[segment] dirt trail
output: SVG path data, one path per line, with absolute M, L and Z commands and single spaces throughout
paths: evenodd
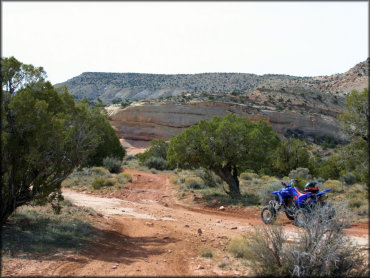
M 87 249 L 78 253 L 44 265 L 43 270 L 43 275 L 70 276 L 162 276 L 167 275 L 174 276 L 205 275 L 209 276 L 220 275 L 249 275 L 250 271 L 227 253 L 226 247 L 230 239 L 245 232 L 251 231 L 254 226 L 262 225 L 258 208 L 249 208 L 227 207 L 225 211 L 210 208 L 199 205 L 191 205 L 180 202 L 174 196 L 175 192 L 173 186 L 169 181 L 169 176 L 164 174 L 153 174 L 130 169 L 126 171 L 133 175 L 133 182 L 121 191 L 109 196 L 99 196 L 64 190 L 63 195 L 75 204 L 81 206 L 92 207 L 103 215 L 105 223 L 99 223 L 103 235 Z M 359 244 L 368 246 L 368 224 L 360 224 L 348 229 L 348 234 Z M 278 218 L 284 226 L 292 237 L 299 229 L 283 216 Z M 203 258 L 199 256 L 207 249 L 212 250 L 213 258 Z M 27 275 L 34 273 L 23 273 L 18 275 Z

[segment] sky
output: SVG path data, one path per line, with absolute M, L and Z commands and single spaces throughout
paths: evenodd
M 224 72 L 238 72 L 260 74 L 286 74 L 298 76 L 319 76 L 345 72 L 356 64 L 369 58 L 368 1 L 348 2 L 159 2 L 2 2 L 2 47 L 2 57 L 13 56 L 23 63 L 44 67 L 50 81 L 54 84 L 65 81 L 84 72 L 127 72 L 172 74 L 183 73 Z

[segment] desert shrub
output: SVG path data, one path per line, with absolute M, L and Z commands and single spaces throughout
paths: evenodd
M 132 155 L 127 155 L 125 159 L 126 161 L 133 160 L 137 160 L 138 158 L 136 156 Z
M 69 200 L 64 199 L 61 203 L 61 206 L 64 207 L 72 207 L 73 205 L 71 201 Z
M 274 164 L 275 167 L 278 172 L 283 175 L 287 175 L 290 171 L 299 167 L 307 167 L 309 163 L 309 157 L 308 147 L 306 142 L 294 138 L 290 138 L 287 140 L 283 140 L 276 150 L 276 160 Z
M 227 248 L 229 252 L 233 254 L 236 258 L 244 258 L 248 252 L 248 237 L 245 235 L 241 235 L 231 240 Z
M 204 253 L 200 256 L 203 257 L 212 258 L 213 257 L 213 253 L 211 252 L 208 252 Z
M 261 189 L 258 194 L 259 196 L 259 200 L 261 204 L 266 204 L 270 201 L 268 200 L 274 199 L 274 195 L 272 195 L 272 192 L 275 191 L 279 191 L 282 187 L 281 183 L 279 182 L 274 182 Z
M 159 170 L 165 170 L 167 167 L 167 161 L 164 159 L 160 157 L 153 157 L 155 156 L 148 158 L 143 164 L 149 168 L 153 168 Z
M 353 185 L 357 180 L 356 176 L 352 173 L 347 173 L 345 174 L 341 177 L 341 180 L 347 185 Z
M 327 180 L 322 188 L 323 189 L 331 188 L 332 192 L 335 193 L 340 193 L 344 191 L 343 185 L 341 185 L 340 181 L 336 180 Z
M 202 179 L 198 177 L 189 177 L 185 179 L 185 183 L 188 188 L 193 189 L 200 189 L 204 187 L 204 184 Z
M 121 160 L 118 159 L 114 157 L 107 157 L 103 159 L 103 166 L 107 169 L 108 169 L 110 173 L 119 173 L 121 170 Z
M 175 184 L 177 184 L 178 180 L 176 176 L 171 176 L 170 179 L 170 183 Z
M 215 176 L 211 170 L 202 168 L 199 174 L 199 176 L 203 181 L 204 185 L 207 187 L 216 187 L 217 185 L 216 177 Z
M 122 173 L 121 173 L 117 175 L 117 179 L 119 183 L 124 184 L 128 182 L 132 182 L 133 178 L 132 180 L 132 175 L 130 173 L 124 172 Z
M 367 201 L 357 198 L 351 198 L 348 202 L 348 206 L 351 208 L 359 208 Z
M 146 162 L 153 157 L 157 158 L 161 158 L 161 159 L 166 161 L 167 157 L 167 154 L 169 143 L 167 143 L 165 138 L 159 138 L 161 139 L 156 139 L 152 141 L 151 142 L 150 147 L 144 152 L 136 155 L 139 160 L 141 165 L 146 165 Z M 168 167 L 168 165 L 166 162 L 166 167 Z M 154 168 L 156 167 L 151 167 L 147 166 L 150 168 Z M 156 168 L 158 170 L 162 170 L 157 168 Z
M 243 201 L 239 204 L 246 205 L 256 205 L 260 204 L 260 198 L 257 194 L 251 193 L 247 193 L 243 194 Z
M 266 181 L 270 179 L 270 176 L 266 175 L 262 175 L 264 176 L 261 176 L 261 179 L 264 181 Z
M 198 251 L 201 253 L 201 257 L 210 258 L 214 257 L 213 256 L 213 253 L 214 249 L 211 245 L 207 244 L 203 245 L 202 245 L 198 247 Z
M 95 179 L 91 185 L 92 188 L 95 189 L 99 189 L 103 187 L 104 185 L 105 180 L 101 178 L 97 178 L 99 179 Z
M 350 187 L 347 191 L 347 193 L 351 195 L 356 194 L 363 194 L 365 195 L 365 199 L 367 199 L 366 194 L 367 196 L 368 191 L 366 187 L 362 184 L 354 184 L 354 185 Z
M 91 220 L 91 216 L 98 216 L 94 209 L 71 206 L 63 207 L 62 214 L 56 215 L 49 207 L 38 207 L 22 206 L 9 218 L 9 222 L 3 226 L 2 235 L 2 254 L 17 255 L 40 255 L 37 253 L 45 252 L 49 253 L 54 252 L 59 252 L 63 249 L 80 249 L 85 247 L 95 239 L 96 234 L 96 229 L 90 224 Z
M 109 174 L 109 170 L 105 169 L 107 168 L 101 167 L 92 167 L 91 170 L 92 173 L 96 175 L 100 175 L 102 176 L 108 174 Z
M 251 172 L 244 172 L 240 174 L 240 178 L 246 180 L 250 180 L 259 178 L 260 177 L 256 174 Z
M 76 169 L 72 172 L 71 176 L 72 175 L 76 177 L 81 177 L 88 176 L 92 174 L 92 168 L 86 167 L 85 167 L 81 169 Z M 103 169 L 105 170 L 104 167 Z
M 251 173 L 243 172 L 245 173 L 241 173 L 240 175 L 240 179 L 247 180 L 251 180 L 251 178 L 249 174 Z
M 303 222 L 303 229 L 293 241 L 289 240 L 282 227 L 274 226 L 265 226 L 262 228 L 255 228 L 255 231 L 248 237 L 242 238 L 235 243 L 229 245 L 229 250 L 235 255 L 247 259 L 247 262 L 257 275 L 270 276 L 287 276 L 308 277 L 325 276 L 329 277 L 334 276 L 356 276 L 368 274 L 366 256 L 358 246 L 354 246 L 344 232 L 343 229 L 347 227 L 350 222 L 347 209 L 343 206 L 339 206 L 335 207 L 336 213 L 333 218 L 331 213 L 332 208 L 328 206 L 318 207 L 317 205 L 307 216 L 306 221 Z
M 104 180 L 104 184 L 102 185 L 107 186 L 113 186 L 117 184 L 117 179 L 115 178 L 108 178 Z
M 178 181 L 181 183 L 185 183 L 186 178 L 182 176 L 183 177 L 179 177 Z
M 309 169 L 307 168 L 298 168 L 294 170 L 292 170 L 289 174 L 289 178 L 292 179 L 306 180 L 310 180 L 312 178 L 310 174 L 309 173 Z

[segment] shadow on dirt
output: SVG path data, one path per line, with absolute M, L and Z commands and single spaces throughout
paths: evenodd
M 242 194 L 241 198 L 237 199 L 235 198 L 231 198 L 225 194 L 215 193 L 210 193 L 202 194 L 202 198 L 197 199 L 193 200 L 197 203 L 201 204 L 205 202 L 209 207 L 214 207 L 222 205 L 232 205 L 249 206 L 253 206 L 259 204 L 259 199 L 257 195 L 253 194 L 247 194 L 249 193 Z
M 89 248 L 81 252 L 81 254 L 89 259 L 105 261 L 106 262 L 118 262 L 126 264 L 130 264 L 136 260 L 142 260 L 150 256 L 164 254 L 166 251 L 165 245 L 178 242 L 178 240 L 172 238 L 150 237 L 128 237 L 114 231 L 104 231 L 104 236 L 102 237 L 96 242 L 90 244 Z
M 130 264 L 136 260 L 141 260 L 153 255 L 159 255 L 166 252 L 165 245 L 172 243 L 176 243 L 178 240 L 172 238 L 150 237 L 129 237 L 115 231 L 108 231 L 97 228 L 86 222 L 73 220 L 74 221 L 62 221 L 52 220 L 45 218 L 38 218 L 36 222 L 26 218 L 22 218 L 15 221 L 9 221 L 3 228 L 2 240 L 3 246 L 2 254 L 7 257 L 42 260 L 65 261 L 84 263 L 90 260 L 95 260 L 109 262 L 118 262 L 126 264 Z

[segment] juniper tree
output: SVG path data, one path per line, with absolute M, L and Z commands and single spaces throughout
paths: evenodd
M 228 194 L 236 199 L 241 197 L 238 177 L 240 172 L 247 169 L 251 169 L 257 172 L 267 168 L 271 167 L 274 152 L 279 141 L 277 134 L 273 131 L 271 126 L 263 121 L 253 122 L 245 117 L 239 117 L 233 114 L 222 117 L 216 116 L 209 121 L 200 121 L 198 125 L 193 125 L 171 139 L 167 155 L 168 162 L 175 167 L 180 166 L 185 168 L 198 167 L 202 167 L 211 170 L 228 184 L 229 188 Z

